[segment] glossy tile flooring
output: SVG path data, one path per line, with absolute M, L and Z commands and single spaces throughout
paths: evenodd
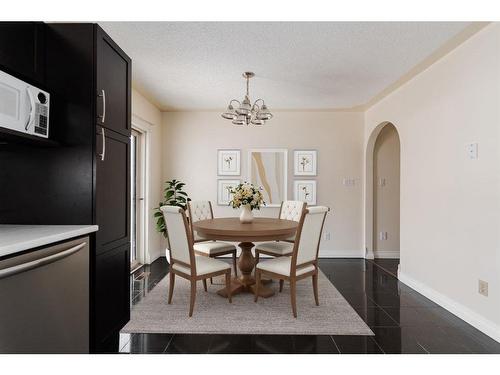
M 457 353 L 500 353 L 500 344 L 490 338 L 460 319 L 400 282 L 375 262 L 362 259 L 321 259 L 319 264 L 321 269 L 375 333 L 375 337 L 357 336 L 334 336 L 322 335 L 318 336 L 234 335 L 141 334 L 120 334 L 120 353 L 244 353 L 322 353 L 327 354 L 350 353 Z M 131 279 L 131 304 L 137 304 L 168 272 L 168 264 L 164 258 L 160 258 L 152 264 L 135 273 Z

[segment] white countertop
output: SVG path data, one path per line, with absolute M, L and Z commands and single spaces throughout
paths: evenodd
M 0 257 L 11 254 L 65 240 L 98 231 L 98 225 L 0 225 Z

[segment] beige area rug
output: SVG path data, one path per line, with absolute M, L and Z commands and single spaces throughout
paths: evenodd
M 282 293 L 278 293 L 279 283 L 275 282 L 267 285 L 275 290 L 276 294 L 268 299 L 260 298 L 256 304 L 251 293 L 234 295 L 232 304 L 215 293 L 222 285 L 208 285 L 208 292 L 204 292 L 201 280 L 198 284 L 196 300 L 193 316 L 188 318 L 189 300 L 189 281 L 176 276 L 172 305 L 167 304 L 169 277 L 165 277 L 142 301 L 132 307 L 131 319 L 121 332 L 126 333 L 174 333 L 205 334 L 272 334 L 313 335 L 374 335 L 370 329 L 321 271 L 318 279 L 320 306 L 315 306 L 311 278 L 299 281 L 297 285 L 297 303 L 298 317 L 293 319 L 290 302 L 290 289 L 286 282 Z

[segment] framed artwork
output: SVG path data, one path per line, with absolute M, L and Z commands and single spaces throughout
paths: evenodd
M 248 151 L 248 181 L 258 187 L 262 187 L 262 191 L 267 207 L 277 207 L 281 205 L 281 202 L 287 199 L 287 149 L 253 149 Z
M 317 150 L 294 150 L 294 176 L 317 176 Z
M 218 149 L 218 175 L 222 176 L 233 175 L 240 175 L 240 167 L 241 151 L 238 149 Z
M 238 179 L 233 180 L 227 179 L 219 179 L 218 182 L 218 194 L 217 201 L 218 205 L 228 205 L 231 199 L 230 189 L 231 189 L 235 188 L 239 183 L 240 185 L 240 180 Z
M 316 193 L 317 189 L 316 180 L 294 180 L 294 199 L 299 201 L 303 201 L 310 205 L 317 205 Z

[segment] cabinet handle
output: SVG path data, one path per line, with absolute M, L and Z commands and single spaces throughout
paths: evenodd
M 102 152 L 98 154 L 100 157 L 102 162 L 103 161 L 105 160 L 106 145 L 105 130 L 104 128 L 101 128 L 102 144 Z
M 104 124 L 105 123 L 106 111 L 106 99 L 105 90 L 103 89 L 102 88 L 100 96 L 99 94 L 98 97 L 102 97 L 103 107 L 102 116 L 98 116 L 101 118 L 101 122 Z

